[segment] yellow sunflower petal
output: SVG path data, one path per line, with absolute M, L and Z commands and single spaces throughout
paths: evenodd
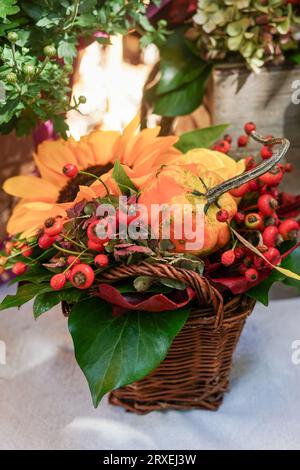
M 36 161 L 41 161 L 45 166 L 61 175 L 64 164 L 71 163 L 78 166 L 78 164 L 76 157 L 68 145 L 68 143 L 62 139 L 54 141 L 46 141 L 40 144 L 36 153 Z
M 116 151 L 116 145 L 120 136 L 120 133 L 116 131 L 94 131 L 87 137 L 86 141 L 90 146 L 92 150 L 94 158 L 94 165 L 106 166 L 109 162 L 113 163 L 117 158 Z
M 50 182 L 38 177 L 32 176 L 15 176 L 5 181 L 3 185 L 3 190 L 7 193 L 14 196 L 22 198 L 31 199 L 37 199 L 42 201 L 46 201 L 55 202 L 58 196 L 58 189 Z

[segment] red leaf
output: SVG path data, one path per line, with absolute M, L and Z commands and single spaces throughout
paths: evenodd
M 243 276 L 230 277 L 216 278 L 210 278 L 214 283 L 219 284 L 227 288 L 234 294 L 240 294 L 245 292 L 260 283 L 270 275 L 271 269 L 266 269 L 259 272 L 259 276 L 255 282 L 250 282 Z
M 113 306 L 120 307 L 127 310 L 139 310 L 151 312 L 158 312 L 178 309 L 183 307 L 196 297 L 194 290 L 189 287 L 183 291 L 174 291 L 169 294 L 169 297 L 163 294 L 141 293 L 131 293 L 123 295 L 114 287 L 108 284 L 100 284 L 98 292 L 99 297 L 113 305 Z

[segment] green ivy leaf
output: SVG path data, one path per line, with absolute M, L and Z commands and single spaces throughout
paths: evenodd
M 56 291 L 48 292 L 37 295 L 34 301 L 33 308 L 33 313 L 35 318 L 37 318 L 49 310 L 63 301 L 73 304 L 77 303 L 85 298 L 87 294 L 77 289 L 71 287 L 60 291 Z
M 211 72 L 211 66 L 207 65 L 203 70 L 201 74 L 197 79 L 192 81 L 178 89 L 157 97 L 154 109 L 154 113 L 162 116 L 173 117 L 189 114 L 199 107 L 203 99 L 206 82 Z
M 142 312 L 131 312 L 119 317 L 113 317 L 110 305 L 96 298 L 92 298 L 74 305 L 69 318 L 69 329 L 72 336 L 75 350 L 76 359 L 87 379 L 93 399 L 94 406 L 97 407 L 104 395 L 110 391 L 134 382 L 143 378 L 152 371 L 163 361 L 174 338 L 179 332 L 188 318 L 190 312 L 188 308 L 172 311 L 156 313 Z
M 124 194 L 129 194 L 129 195 L 133 192 L 137 192 L 137 189 L 126 173 L 124 169 L 119 160 L 116 160 L 113 170 L 112 175 L 114 179 L 118 185 L 123 195 Z
M 14 307 L 19 307 L 26 303 L 32 299 L 37 295 L 44 293 L 52 292 L 52 289 L 49 284 L 32 284 L 28 283 L 28 284 L 21 285 L 19 286 L 15 295 L 7 295 L 4 299 L 0 305 L 0 310 L 3 310 Z
M 196 130 L 182 134 L 179 140 L 175 145 L 175 147 L 184 153 L 192 149 L 197 148 L 208 148 L 212 146 L 226 131 L 230 124 L 221 124 L 223 125 L 218 125 Z
M 57 51 L 58 55 L 59 58 L 63 58 L 66 64 L 67 63 L 72 64 L 74 59 L 77 55 L 77 50 L 76 45 L 75 43 L 70 41 L 71 40 L 63 40 L 59 43 Z

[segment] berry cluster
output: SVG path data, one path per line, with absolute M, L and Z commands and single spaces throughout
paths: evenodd
M 261 176 L 230 191 L 233 196 L 241 199 L 239 203 L 239 209 L 234 218 L 233 225 L 238 231 L 254 248 L 253 250 L 236 240 L 234 248 L 228 249 L 221 254 L 221 265 L 232 268 L 232 271 L 244 276 L 250 283 L 259 280 L 259 272 L 279 264 L 282 258 L 281 247 L 283 242 L 290 241 L 296 241 L 300 227 L 298 222 L 292 218 L 281 218 L 277 212 L 280 207 L 281 196 L 278 187 L 285 173 L 293 171 L 292 164 L 286 164 L 277 164 L 273 169 Z M 245 133 L 237 138 L 237 148 L 247 148 L 249 137 L 256 129 L 254 122 L 249 122 L 244 127 Z M 224 139 L 215 144 L 214 149 L 227 154 L 231 150 L 232 142 L 232 136 L 226 135 Z M 273 150 L 271 145 L 264 145 L 260 150 L 260 158 L 264 160 L 272 157 Z M 245 158 L 246 171 L 255 168 L 260 162 L 251 155 Z M 220 222 L 227 222 L 228 214 L 226 210 L 222 209 L 217 212 L 216 218 Z M 260 257 L 257 252 L 261 253 Z

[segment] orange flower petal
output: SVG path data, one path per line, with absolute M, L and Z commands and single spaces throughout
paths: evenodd
M 32 176 L 15 176 L 5 181 L 3 185 L 3 190 L 7 193 L 14 196 L 23 198 L 32 199 L 37 199 L 41 201 L 46 201 L 55 202 L 58 196 L 58 189 L 50 182 L 38 177 Z

